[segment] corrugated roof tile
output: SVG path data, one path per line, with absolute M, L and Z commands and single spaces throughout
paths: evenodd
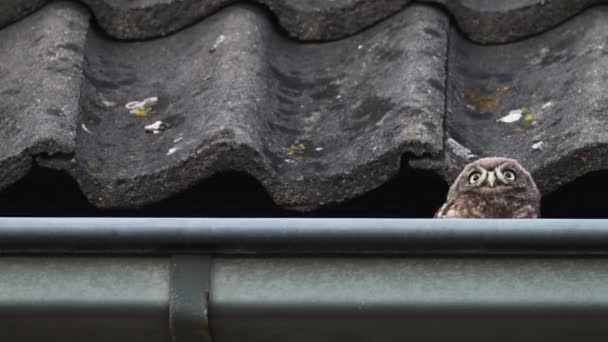
M 284 36 L 261 7 L 233 4 L 202 20 L 229 1 L 147 1 L 85 0 L 103 30 L 89 26 L 89 11 L 75 2 L 54 2 L 0 30 L 0 189 L 25 176 L 34 159 L 43 166 L 64 170 L 74 176 L 91 202 L 102 208 L 136 207 L 164 199 L 220 171 L 244 171 L 260 181 L 278 204 L 291 209 L 307 210 L 352 198 L 379 186 L 397 172 L 403 155 L 416 167 L 432 169 L 449 179 L 471 158 L 500 155 L 518 158 L 537 176 L 538 185 L 546 193 L 584 173 L 608 167 L 606 155 L 604 85 L 606 65 L 606 7 L 595 7 L 541 35 L 506 45 L 482 46 L 468 40 L 450 23 L 448 13 L 434 6 L 413 4 L 368 29 L 338 41 L 303 43 Z M 580 2 L 525 0 L 503 3 L 484 0 L 439 1 L 451 12 L 468 37 L 481 42 L 501 42 L 519 39 L 554 26 L 597 1 Z M 290 34 L 302 39 L 334 39 L 351 34 L 400 9 L 409 1 L 382 2 L 341 0 L 336 2 L 264 0 Z M 44 3 L 8 1 L 0 5 L 0 24 L 11 23 Z M 167 37 L 138 42 L 115 40 L 162 36 Z

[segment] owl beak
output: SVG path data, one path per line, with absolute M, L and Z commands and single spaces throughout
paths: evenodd
M 489 172 L 488 175 L 487 182 L 491 188 L 493 188 L 495 184 L 496 179 L 495 174 L 494 172 Z

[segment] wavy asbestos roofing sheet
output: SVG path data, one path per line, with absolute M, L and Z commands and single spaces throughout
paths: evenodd
M 14 183 L 26 174 L 33 163 L 66 171 L 75 178 L 90 201 L 101 208 L 132 208 L 165 199 L 220 171 L 244 171 L 259 180 L 278 204 L 291 209 L 308 210 L 352 198 L 379 186 L 399 171 L 401 157 L 414 167 L 434 170 L 449 181 L 467 161 L 480 156 L 502 155 L 518 158 L 532 171 L 544 194 L 588 172 L 606 168 L 606 95 L 608 7 L 599 6 L 583 9 L 601 1 L 451 1 L 439 6 L 401 1 L 260 1 L 264 6 L 224 1 L 86 1 L 88 9 L 76 2 L 2 1 L 0 12 L 0 60 L 0 189 Z M 501 45 L 478 45 L 509 41 Z

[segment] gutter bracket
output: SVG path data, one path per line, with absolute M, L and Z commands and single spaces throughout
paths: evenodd
M 211 269 L 211 255 L 172 255 L 171 260 L 170 285 L 170 327 L 173 342 L 212 342 L 208 320 L 208 312 Z

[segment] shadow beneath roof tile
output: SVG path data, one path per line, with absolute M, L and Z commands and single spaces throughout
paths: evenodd
M 435 211 L 441 204 L 447 191 L 447 185 L 440 177 L 430 172 L 409 169 L 401 173 L 382 186 L 358 198 L 310 212 L 289 211 L 281 208 L 275 204 L 262 186 L 254 178 L 242 173 L 225 173 L 214 176 L 194 187 L 174 197 L 157 204 L 151 205 L 134 212 L 135 216 L 218 217 L 329 217 L 333 218 L 348 217 L 361 218 L 365 217 L 382 218 L 432 217 Z
M 0 216 L 17 216 L 22 217 L 31 216 L 35 217 L 95 216 L 99 211 L 89 203 L 74 180 L 67 174 L 63 172 L 49 169 L 44 169 L 34 165 L 26 177 L 0 192 Z
M 590 173 L 576 180 L 561 187 L 543 198 L 541 208 L 542 215 L 546 218 L 608 218 L 608 206 L 606 200 L 606 195 L 608 192 L 608 171 L 604 170 Z
M 378 188 L 371 191 L 360 197 L 327 208 L 312 212 L 312 216 L 323 217 L 355 217 L 360 218 L 364 217 L 385 218 L 431 218 L 444 201 L 449 187 L 442 178 L 433 172 L 413 169 L 402 162 L 400 173 Z
M 401 173 L 382 186 L 358 198 L 315 211 L 304 213 L 284 210 L 275 204 L 262 186 L 253 178 L 243 173 L 232 172 L 219 174 L 201 182 L 190 189 L 162 202 L 138 209 L 121 211 L 99 209 L 90 204 L 81 192 L 76 182 L 63 172 L 36 167 L 22 180 L 4 191 L 0 192 L 0 216 L 24 216 L 89 217 L 93 216 L 106 217 L 255 217 L 391 217 L 431 217 L 442 202 L 447 191 L 447 184 L 438 176 L 431 172 L 415 170 L 403 165 Z
M 355 199 L 307 213 L 284 210 L 275 204 L 265 190 L 254 178 L 242 173 L 225 173 L 213 176 L 190 189 L 162 202 L 134 210 L 119 211 L 98 209 L 89 203 L 74 180 L 63 172 L 35 167 L 27 177 L 0 193 L 0 216 L 65 217 L 227 217 L 323 217 L 422 218 L 431 217 L 444 200 L 449 186 L 440 177 L 431 172 L 412 169 L 402 164 L 402 171 L 382 186 Z M 608 211 L 604 198 L 608 185 L 608 170 L 591 173 L 562 187 L 543 198 L 542 212 L 544 218 L 608 218 Z

